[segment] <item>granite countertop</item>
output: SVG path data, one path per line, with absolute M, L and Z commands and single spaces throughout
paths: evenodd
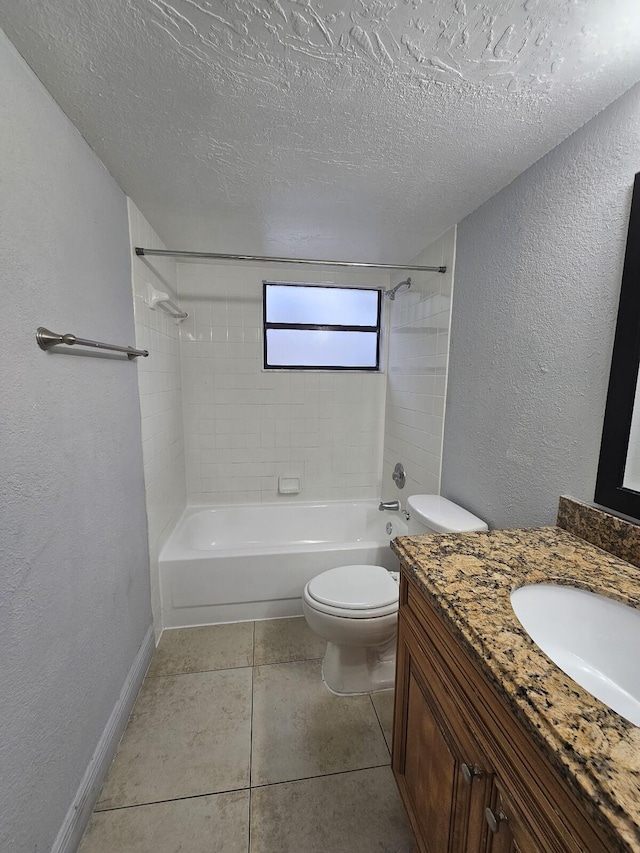
M 556 526 L 533 529 L 496 530 L 488 532 L 397 537 L 391 546 L 419 587 L 449 623 L 559 771 L 581 797 L 594 817 L 621 839 L 620 849 L 640 851 L 640 728 L 622 718 L 584 690 L 558 668 L 529 638 L 511 608 L 510 593 L 522 585 L 543 582 L 570 585 L 610 597 L 640 609 L 640 571 L 635 567 Z

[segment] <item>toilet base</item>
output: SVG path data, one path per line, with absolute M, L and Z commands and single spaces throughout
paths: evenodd
M 328 642 L 322 666 L 323 681 L 330 691 L 338 695 L 357 695 L 387 690 L 394 687 L 396 663 L 396 640 L 395 636 L 382 647 L 345 646 Z

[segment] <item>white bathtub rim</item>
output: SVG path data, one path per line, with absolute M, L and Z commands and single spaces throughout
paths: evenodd
M 166 563 L 185 560 L 202 560 L 207 554 L 219 557 L 261 554 L 272 556 L 294 553 L 304 553 L 310 549 L 316 551 L 330 551 L 338 546 L 346 551 L 361 548 L 375 547 L 389 543 L 392 539 L 383 535 L 377 539 L 336 539 L 316 541 L 298 541 L 291 543 L 284 540 L 277 540 L 270 542 L 259 542 L 243 547 L 237 544 L 231 545 L 224 543 L 224 547 L 196 548 L 174 541 L 174 535 L 184 524 L 189 517 L 200 512 L 211 510 L 259 510 L 266 507 L 277 507 L 284 510 L 288 507 L 308 509 L 321 509 L 328 506 L 355 506 L 378 510 L 378 501 L 371 499 L 364 500 L 296 502 L 270 502 L 246 504 L 227 504 L 209 505 L 191 504 L 186 507 L 174 525 L 159 553 L 159 561 Z M 401 535 L 405 535 L 406 523 L 398 512 L 385 513 L 386 521 L 394 521 L 400 525 Z
M 338 505 L 360 505 L 364 504 L 372 506 L 378 507 L 380 500 L 376 498 L 367 498 L 331 499 L 306 501 L 285 499 L 284 497 L 280 500 L 266 501 L 246 503 L 245 502 L 231 503 L 199 503 L 191 502 L 186 505 L 181 516 L 185 516 L 191 512 L 204 509 L 253 508 L 258 508 L 279 506 L 312 507 L 320 507 Z
M 187 548 L 183 545 L 179 546 L 172 546 L 176 549 L 168 548 L 161 553 L 160 559 L 165 564 L 174 563 L 180 561 L 195 561 L 206 559 L 206 555 L 213 555 L 217 558 L 236 556 L 253 556 L 258 554 L 266 556 L 274 556 L 299 553 L 303 554 L 311 550 L 315 552 L 326 552 L 338 550 L 349 551 L 366 548 L 373 548 L 388 544 L 391 539 L 380 539 L 376 540 L 352 540 L 343 542 L 339 540 L 317 544 L 312 542 L 296 544 L 277 543 L 274 547 L 265 547 L 261 545 L 255 545 L 251 547 L 213 548 L 208 551 Z

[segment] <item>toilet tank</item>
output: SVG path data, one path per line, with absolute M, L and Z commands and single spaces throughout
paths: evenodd
M 458 505 L 438 495 L 415 495 L 408 498 L 407 507 L 409 514 L 408 529 L 409 535 L 429 533 L 443 533 L 473 531 L 485 531 L 489 528 L 484 521 Z

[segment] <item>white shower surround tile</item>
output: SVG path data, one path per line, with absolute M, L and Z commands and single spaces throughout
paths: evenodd
M 440 482 L 452 291 L 454 272 L 456 227 L 449 230 L 413 260 L 417 265 L 447 265 L 447 273 L 412 273 L 412 290 L 399 293 L 391 305 L 389 324 L 389 343 L 382 496 L 384 500 L 401 500 L 404 506 L 408 497 L 414 494 L 439 494 Z M 402 462 L 406 472 L 406 486 L 401 490 L 397 488 L 391 477 L 396 462 Z
M 181 303 L 191 316 L 180 328 L 187 490 L 189 503 L 214 504 L 378 498 L 380 493 L 386 386 L 386 373 L 264 371 L 262 365 L 262 280 L 323 282 L 388 287 L 389 275 L 376 273 L 331 273 L 269 266 L 220 264 L 178 264 L 178 283 Z M 282 476 L 301 477 L 300 495 L 278 495 L 278 478 Z
M 160 549 L 186 505 L 186 486 L 182 400 L 182 377 L 180 359 L 179 326 L 162 308 L 151 309 L 146 302 L 148 282 L 159 290 L 166 290 L 163 278 L 177 294 L 176 263 L 170 259 L 152 258 L 147 261 L 159 274 L 160 279 L 144 260 L 135 255 L 133 247 L 166 248 L 134 203 L 128 198 L 129 225 L 132 250 L 132 280 L 135 322 L 136 346 L 149 350 L 149 357 L 137 359 L 139 389 L 150 563 L 151 598 L 156 642 L 162 631 L 162 610 L 159 580 L 158 557 Z

